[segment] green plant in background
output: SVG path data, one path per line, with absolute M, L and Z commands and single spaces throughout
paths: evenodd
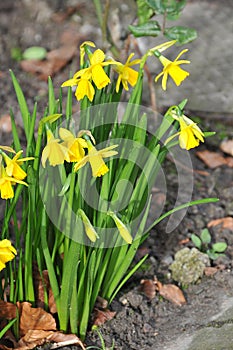
M 210 233 L 208 229 L 206 228 L 201 231 L 200 237 L 199 235 L 193 234 L 191 235 L 191 239 L 194 244 L 201 252 L 206 253 L 209 257 L 210 259 L 214 260 L 221 256 L 225 256 L 225 254 L 223 254 L 227 248 L 227 246 L 226 242 L 221 242 L 211 243 L 212 238 Z
M 185 44 L 192 41 L 197 38 L 197 34 L 196 30 L 188 27 L 182 26 L 175 26 L 167 27 L 167 20 L 172 21 L 176 20 L 180 17 L 181 13 L 185 6 L 187 1 L 185 0 L 136 0 L 137 6 L 137 13 L 138 25 L 129 25 L 129 29 L 135 37 L 151 36 L 155 37 L 162 34 L 169 39 L 174 40 L 181 44 Z M 162 16 L 161 24 L 153 18 L 159 15 Z
M 108 348 L 106 347 L 105 342 L 101 333 L 96 325 L 92 326 L 92 331 L 98 332 L 97 333 L 101 342 L 101 348 L 97 346 L 89 346 L 85 349 L 88 350 L 94 349 L 99 350 L 114 350 L 114 339 L 111 346 L 112 347 Z

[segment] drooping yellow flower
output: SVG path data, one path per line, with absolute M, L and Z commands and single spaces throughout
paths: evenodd
M 97 150 L 91 143 L 90 141 L 87 141 L 88 151 L 88 155 L 81 159 L 80 161 L 76 163 L 74 167 L 74 171 L 77 171 L 82 167 L 88 162 L 89 162 L 92 170 L 92 173 L 93 177 L 98 177 L 102 176 L 108 172 L 109 170 L 103 159 L 104 158 L 113 156 L 117 154 L 119 152 L 113 151 L 111 150 L 115 148 L 119 145 L 113 145 L 108 147 L 101 150 Z
M 13 177 L 9 177 L 6 173 L 5 169 L 0 158 L 0 188 L 1 198 L 4 199 L 10 199 L 14 197 L 14 193 L 13 188 L 12 186 L 16 183 L 22 184 L 28 186 L 25 182 L 20 180 Z
M 87 143 L 83 138 L 79 137 L 76 138 L 70 131 L 64 128 L 60 128 L 59 130 L 59 134 L 61 138 L 64 142 L 61 144 L 64 146 L 68 149 L 69 154 L 70 162 L 77 162 L 81 160 L 85 155 L 84 147 L 85 148 L 87 148 Z
M 61 87 L 72 86 L 77 86 L 75 93 L 75 95 L 78 101 L 79 101 L 85 97 L 86 95 L 91 102 L 92 102 L 94 97 L 95 91 L 95 90 L 91 82 L 91 72 L 86 71 L 80 78 L 73 77 L 73 78 L 66 81 L 61 85 Z
M 120 220 L 114 212 L 108 212 L 108 215 L 111 216 L 115 223 L 118 229 L 120 234 L 122 237 L 126 242 L 126 243 L 131 244 L 132 242 L 132 237 L 128 229 L 124 223 Z
M 188 51 L 186 48 L 185 50 L 181 51 L 174 61 L 171 61 L 162 55 L 158 55 L 160 56 L 158 57 L 160 61 L 164 67 L 162 72 L 156 76 L 155 81 L 156 83 L 160 77 L 163 76 L 162 81 L 162 86 L 163 90 L 166 90 L 168 76 L 169 74 L 177 86 L 179 86 L 183 80 L 187 78 L 189 76 L 189 72 L 186 71 L 181 68 L 180 67 L 181 64 L 188 64 L 191 62 L 187 60 L 178 60 L 180 56 L 184 53 Z
M 89 239 L 93 242 L 95 242 L 98 237 L 99 239 L 99 237 L 96 231 L 91 223 L 89 219 L 86 215 L 84 211 L 82 209 L 78 209 L 78 213 L 80 216 L 84 225 L 85 231 Z
M 15 248 L 14 248 L 9 240 L 5 239 L 1 241 L 0 242 L 0 271 L 6 267 L 6 263 L 14 259 L 17 252 Z
M 27 176 L 26 172 L 20 167 L 20 164 L 26 161 L 35 159 L 33 158 L 35 157 L 28 157 L 19 159 L 20 156 L 23 151 L 22 150 L 18 152 L 17 153 L 12 159 L 9 157 L 4 153 L 3 152 L 3 157 L 6 164 L 6 168 L 5 169 L 7 176 L 12 177 L 16 178 L 14 179 L 22 180 Z
M 67 148 L 61 144 L 59 139 L 55 139 L 53 134 L 51 130 L 49 128 L 47 131 L 47 144 L 43 150 L 41 159 L 42 161 L 42 166 L 45 167 L 46 160 L 48 159 L 50 164 L 50 165 L 54 166 L 58 165 L 63 164 L 65 160 L 68 162 L 70 162 L 69 152 Z
M 84 63 L 85 50 L 85 46 L 95 47 L 95 44 L 93 42 L 89 41 L 84 41 L 80 46 L 80 67 L 82 67 Z
M 118 93 L 121 82 L 123 85 L 124 89 L 128 91 L 128 82 L 131 86 L 135 86 L 136 83 L 138 78 L 138 72 L 131 68 L 130 67 L 134 65 L 139 64 L 141 60 L 139 59 L 134 60 L 130 62 L 131 58 L 135 55 L 134 54 L 133 52 L 128 58 L 125 64 L 119 64 L 116 66 L 116 70 L 119 75 L 118 78 L 116 85 L 116 93 L 117 91 Z
M 189 149 L 194 148 L 198 146 L 200 142 L 204 142 L 204 135 L 200 128 L 192 120 L 187 117 L 183 115 L 184 116 L 179 117 L 180 128 L 179 137 L 179 143 L 181 148 L 189 150 Z

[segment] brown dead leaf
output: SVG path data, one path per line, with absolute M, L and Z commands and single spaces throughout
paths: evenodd
M 159 290 L 159 294 L 164 298 L 170 301 L 174 304 L 178 306 L 182 306 L 182 305 L 186 304 L 186 300 L 181 290 L 178 286 L 171 284 L 165 284 L 161 286 Z
M 116 312 L 113 312 L 108 309 L 102 310 L 95 308 L 95 313 L 94 320 L 93 324 L 97 326 L 101 326 L 102 325 L 109 320 L 110 320 L 115 316 Z
M 184 245 L 190 242 L 190 239 L 188 238 L 186 238 L 181 240 L 177 243 L 180 245 Z
M 146 279 L 145 281 L 144 279 L 140 281 L 141 286 L 141 290 L 150 300 L 154 298 L 156 294 L 156 288 L 155 281 L 150 279 Z
M 225 160 L 226 158 L 226 163 L 228 167 L 233 168 L 233 157 L 226 157 Z
M 205 267 L 204 272 L 205 275 L 209 277 L 214 275 L 219 269 L 216 267 L 211 267 L 207 266 L 209 267 Z
M 3 115 L 0 119 L 0 131 L 3 131 L 4 133 L 8 133 L 12 132 L 12 128 L 10 115 L 6 114 L 7 115 Z
M 225 153 L 230 155 L 233 156 L 233 140 L 225 140 L 227 141 L 222 141 L 220 145 L 220 149 Z
M 233 217 L 223 217 L 225 218 L 214 219 L 216 220 L 211 220 L 207 225 L 207 227 L 213 227 L 218 225 L 222 225 L 223 230 L 224 229 L 228 229 L 233 231 Z
M 51 288 L 48 273 L 47 269 L 42 272 L 43 280 L 42 282 L 42 279 L 36 266 L 34 266 L 33 277 L 35 287 L 35 291 L 37 303 L 37 307 L 45 308 L 45 304 L 44 302 L 45 298 L 44 294 L 45 290 L 46 290 L 48 298 L 48 302 L 49 310 L 52 314 L 56 313 L 57 311 L 56 305 L 53 293 Z
M 62 22 L 77 12 L 85 6 L 85 4 L 83 3 L 81 3 L 74 6 L 69 6 L 65 9 L 64 10 L 53 14 L 52 16 L 52 20 L 57 23 L 61 23 Z
M 63 45 L 59 48 L 51 51 L 47 54 L 46 59 L 42 61 L 38 60 L 22 60 L 20 63 L 22 69 L 27 72 L 38 75 L 39 79 L 48 81 L 48 76 L 52 76 L 60 70 L 74 57 L 77 52 L 77 45 L 72 44 L 68 45 Z
M 7 302 L 0 300 L 0 319 L 2 318 L 4 319 L 11 320 L 15 318 L 16 318 L 17 312 L 17 306 L 15 304 L 8 302 Z
M 24 303 L 20 303 L 19 310 L 20 308 L 20 333 L 23 337 L 30 330 L 41 330 L 45 331 L 56 330 L 56 324 L 55 320 L 52 315 L 48 313 L 41 308 L 32 308 L 30 303 L 26 302 L 22 302 Z
M 200 151 L 196 152 L 196 154 L 209 168 L 213 169 L 220 166 L 225 165 L 227 165 L 227 161 L 226 160 L 221 154 L 214 152 L 206 150 L 202 151 Z
M 27 332 L 27 334 L 23 337 L 22 337 L 18 343 L 18 345 L 17 349 L 20 350 L 34 349 L 37 346 L 45 344 L 43 343 L 54 342 L 58 344 L 53 344 L 50 348 L 50 349 L 54 349 L 63 346 L 67 345 L 76 344 L 80 345 L 83 350 L 85 350 L 85 348 L 83 344 L 79 338 L 76 335 L 72 334 L 65 334 L 61 332 L 56 331 L 56 332 L 51 331 L 37 330 L 31 330 Z

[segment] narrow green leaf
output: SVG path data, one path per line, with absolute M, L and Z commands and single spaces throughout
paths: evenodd
M 56 103 L 54 91 L 53 85 L 51 77 L 48 77 L 48 92 L 49 102 L 48 106 L 49 110 L 49 115 L 55 114 L 57 113 L 56 106 L 57 106 Z
M 22 117 L 24 127 L 25 135 L 26 133 L 26 137 L 28 140 L 29 130 L 29 118 L 30 116 L 26 101 L 23 93 L 18 81 L 15 76 L 12 70 L 10 70 L 10 73 L 13 84 L 16 94 L 20 109 Z
M 0 340 L 4 335 L 12 326 L 16 321 L 18 319 L 16 318 L 12 320 L 0 331 Z
M 14 150 L 17 152 L 21 150 L 21 146 L 18 134 L 17 128 L 15 122 L 15 120 L 12 110 L 10 110 L 11 123 L 12 129 L 13 140 L 14 146 Z

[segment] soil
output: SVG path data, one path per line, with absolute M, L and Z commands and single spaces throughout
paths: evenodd
M 226 255 L 212 262 L 212 266 L 219 266 L 218 272 L 210 277 L 205 276 L 197 283 L 189 286 L 183 290 L 187 304 L 179 307 L 162 298 L 158 294 L 150 301 L 142 292 L 140 283 L 141 279 L 153 279 L 155 275 L 162 283 L 177 283 L 172 280 L 169 267 L 174 258 L 174 254 L 183 247 L 192 247 L 193 245 L 189 239 L 192 233 L 200 234 L 201 230 L 212 220 L 233 215 L 233 183 L 232 168 L 225 165 L 210 169 L 197 158 L 196 151 L 191 151 L 191 156 L 194 170 L 193 175 L 194 183 L 193 200 L 208 197 L 219 197 L 219 202 L 212 204 L 195 206 L 190 208 L 182 222 L 170 233 L 166 232 L 166 220 L 162 221 L 150 235 L 141 248 L 139 254 L 149 253 L 149 258 L 143 266 L 129 281 L 111 304 L 110 309 L 116 312 L 116 316 L 101 327 L 103 337 L 108 347 L 115 341 L 115 349 L 122 350 L 128 349 L 147 350 L 154 348 L 165 349 L 166 344 L 173 341 L 182 334 L 190 334 L 197 329 L 204 327 L 213 313 L 220 311 L 222 300 L 227 297 L 233 296 L 233 272 L 232 268 L 233 250 L 233 232 L 219 225 L 210 229 L 213 242 L 224 241 L 228 244 Z M 47 82 L 32 74 L 24 72 L 19 63 L 12 58 L 12 48 L 19 48 L 23 50 L 31 46 L 43 46 L 49 51 L 61 46 L 59 39 L 64 31 L 72 32 L 80 28 L 79 33 L 78 44 L 84 40 L 99 40 L 99 32 L 92 23 L 96 23 L 94 9 L 89 7 L 90 3 L 68 2 L 56 0 L 44 1 L 34 1 L 26 0 L 14 1 L 0 2 L 0 55 L 1 59 L 0 84 L 1 116 L 8 115 L 11 107 L 15 113 L 19 129 L 21 124 L 16 98 L 8 72 L 9 68 L 13 70 L 25 94 L 30 110 L 33 109 L 34 101 L 38 101 L 38 118 L 42 115 L 46 103 L 47 93 Z M 216 131 L 218 135 L 205 141 L 198 151 L 206 149 L 219 152 L 219 142 L 225 137 L 233 138 L 233 134 L 230 127 L 220 119 L 212 122 L 210 113 L 203 112 L 201 122 L 202 129 Z M 168 195 L 166 199 L 166 208 L 171 209 L 177 195 L 177 176 L 175 166 L 171 161 L 167 160 L 165 166 L 167 177 Z M 70 70 L 77 69 L 77 58 L 75 58 L 53 77 L 54 85 L 58 87 L 68 78 Z M 96 333 L 88 332 L 85 344 L 100 346 L 100 341 Z M 0 132 L 1 144 L 10 144 L 12 135 L 1 126 Z M 67 5 L 78 5 L 73 15 L 61 16 L 67 13 Z M 156 209 L 156 203 L 152 203 L 151 217 Z M 72 346 L 63 349 L 79 349 Z M 183 169 L 189 173 L 192 169 Z M 230 124 L 233 119 L 228 119 Z

